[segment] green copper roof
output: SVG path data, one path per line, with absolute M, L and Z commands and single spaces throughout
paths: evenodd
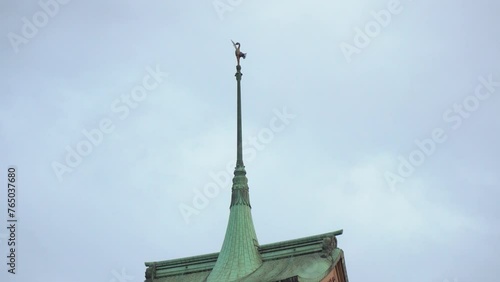
M 309 281 L 316 282 L 322 280 L 326 273 L 339 262 L 344 263 L 342 250 L 337 248 L 337 243 L 336 236 L 343 234 L 342 229 L 338 231 L 285 241 L 262 245 L 259 249 L 263 263 L 259 268 L 248 275 L 237 280 L 240 282 L 254 282 L 258 281 L 263 282 L 279 281 L 291 277 L 298 276 L 300 281 Z M 209 275 L 218 260 L 221 256 L 217 253 L 213 253 L 204 255 L 171 260 L 146 263 L 150 277 L 146 282 L 206 282 Z M 225 273 L 229 273 L 232 269 L 228 269 Z M 346 282 L 348 276 L 345 274 Z M 225 282 L 230 280 L 219 280 Z
M 248 181 L 242 157 L 242 129 L 241 106 L 241 66 L 238 64 L 236 68 L 237 92 L 237 158 L 233 181 L 229 220 L 224 241 L 216 263 L 211 273 L 207 278 L 207 282 L 233 281 L 237 281 L 258 269 L 262 264 L 262 259 L 259 253 L 257 237 L 255 231 L 251 214 L 251 207 L 249 197 Z

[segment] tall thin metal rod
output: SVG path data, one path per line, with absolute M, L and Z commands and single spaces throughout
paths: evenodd
M 235 75 L 236 76 L 237 84 L 237 159 L 236 166 L 239 167 L 243 167 L 244 165 L 243 161 L 242 144 L 242 126 L 241 93 L 241 78 L 242 74 L 241 71 L 241 67 L 242 66 L 238 65 L 236 67 L 237 71 Z

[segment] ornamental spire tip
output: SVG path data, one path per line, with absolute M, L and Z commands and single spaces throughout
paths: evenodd
M 238 42 L 235 43 L 232 39 L 231 41 L 235 49 L 235 54 L 237 61 L 237 65 L 240 66 L 240 58 L 246 59 L 246 53 L 241 52 L 240 49 L 241 44 Z

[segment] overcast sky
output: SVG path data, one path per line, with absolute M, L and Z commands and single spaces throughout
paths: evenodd
M 239 41 L 248 58 L 242 61 L 243 134 L 253 216 L 260 245 L 344 229 L 338 241 L 345 254 L 349 281 L 436 282 L 498 281 L 500 244 L 499 112 L 500 108 L 499 5 L 496 1 L 357 1 L 247 1 L 243 0 L 167 1 L 40 1 L 1 1 L 1 60 L 0 145 L 0 221 L 0 261 L 5 262 L 7 254 L 7 167 L 17 166 L 16 275 L 8 274 L 9 265 L 1 263 L 0 281 L 109 282 L 143 282 L 146 262 L 219 252 L 225 234 L 230 202 L 230 178 L 236 157 L 236 104 L 235 59 L 231 39 Z

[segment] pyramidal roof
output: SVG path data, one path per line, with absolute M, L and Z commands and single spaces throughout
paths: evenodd
M 207 282 L 232 281 L 237 281 L 258 269 L 262 264 L 262 259 L 258 249 L 259 245 L 253 223 L 251 212 L 251 207 L 249 197 L 249 187 L 242 155 L 242 128 L 241 105 L 241 67 L 238 62 L 236 75 L 237 85 L 237 158 L 233 181 L 229 220 L 223 244 L 217 260 L 213 269 L 207 279 Z

